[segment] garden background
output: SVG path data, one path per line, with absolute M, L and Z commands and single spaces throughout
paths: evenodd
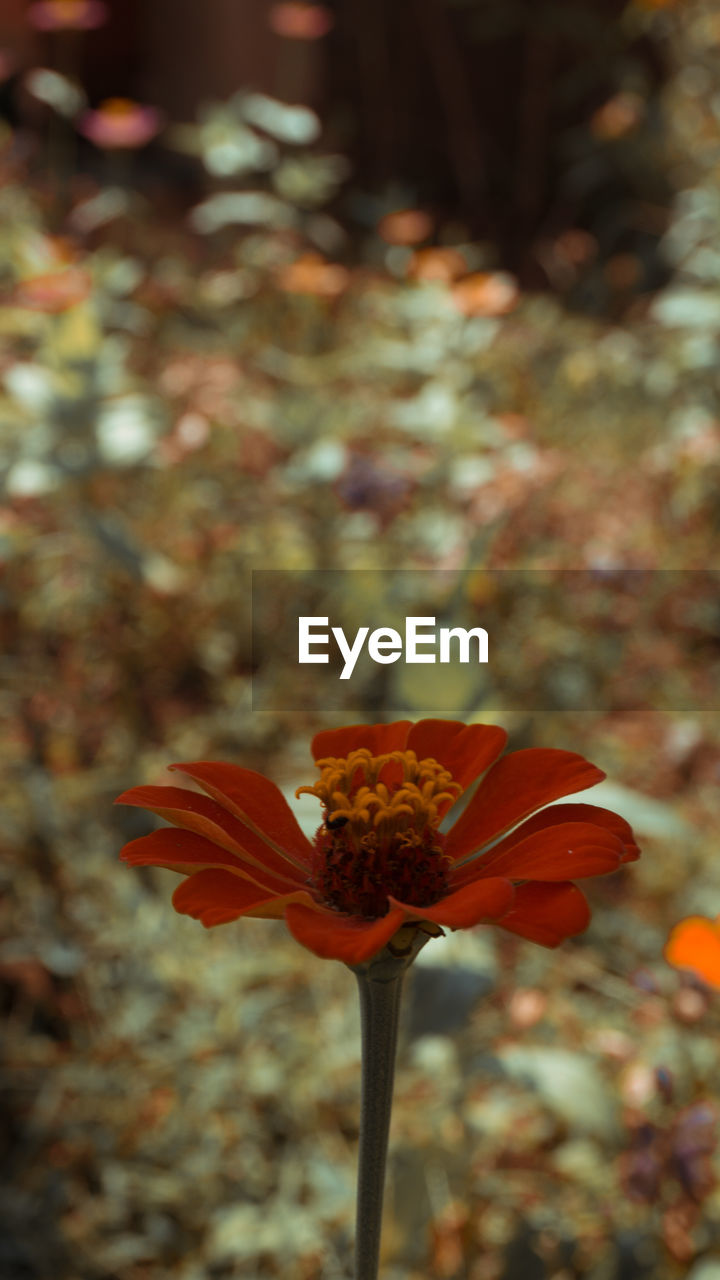
M 587 569 L 603 587 L 626 570 L 704 570 L 715 565 L 720 471 L 720 15 L 713 1 L 336 0 L 334 4 L 66 0 L 4 1 L 0 24 L 0 577 L 1 1004 L 4 1021 L 0 1275 L 5 1280 L 215 1280 L 236 1277 L 332 1280 L 349 1275 L 359 1091 L 359 1031 L 352 975 L 303 951 L 276 922 L 250 920 L 208 932 L 170 909 L 171 873 L 121 867 L 117 850 L 151 821 L 111 802 L 128 785 L 165 782 L 172 760 L 228 759 L 270 774 L 288 794 L 312 779 L 308 739 L 329 720 L 321 698 L 312 712 L 253 712 L 251 682 L 263 672 L 248 629 L 252 569 L 443 570 L 447 580 L 486 569 Z M 384 1244 L 385 1280 L 716 1280 L 720 1273 L 718 1002 L 713 991 L 662 958 L 667 934 L 681 916 L 720 912 L 717 691 L 652 614 L 633 651 L 668 670 L 667 706 L 637 707 L 629 669 L 619 705 L 503 715 L 513 746 L 557 746 L 586 753 L 610 778 L 607 800 L 633 822 L 645 855 L 636 867 L 592 884 L 593 925 L 556 953 L 481 928 L 428 945 L 411 974 L 399 1057 Z M 398 709 L 372 689 L 355 719 L 429 715 L 420 684 Z M 716 656 L 717 602 L 694 609 L 683 588 L 677 610 Z M 459 688 L 447 716 L 492 720 L 494 708 Z M 592 681 L 607 656 L 591 647 L 570 656 Z M 516 664 L 532 668 L 532 635 Z M 312 804 L 297 806 L 312 832 Z

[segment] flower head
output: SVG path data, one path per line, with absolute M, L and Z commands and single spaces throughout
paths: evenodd
M 270 11 L 269 19 L 271 28 L 275 33 L 288 39 L 313 40 L 320 38 L 333 28 L 334 19 L 330 9 L 322 5 L 307 3 L 302 0 L 285 0 L 285 2 L 274 4 Z
M 100 0 L 38 0 L 30 6 L 28 12 L 29 21 L 37 30 L 50 31 L 65 29 L 88 30 L 100 27 L 108 20 L 109 12 L 107 5 Z
M 323 817 L 312 842 L 305 837 L 277 786 L 256 772 L 230 764 L 201 762 L 173 766 L 197 782 L 205 794 L 173 787 L 139 786 L 121 795 L 117 802 L 145 807 L 174 824 L 128 843 L 119 856 L 129 864 L 166 866 L 186 876 L 172 898 L 177 911 L 199 918 L 208 927 L 246 916 L 283 918 L 296 939 L 318 955 L 357 965 L 376 955 L 405 924 L 432 933 L 490 923 L 551 948 L 587 927 L 590 909 L 573 880 L 608 873 L 640 855 L 627 822 L 611 811 L 585 804 L 549 805 L 561 797 L 588 788 L 603 779 L 603 773 L 581 756 L 565 750 L 532 748 L 501 756 L 508 735 L 499 727 L 438 720 L 354 726 L 318 733 L 311 744 L 320 779 L 298 790 L 318 797 Z M 439 827 L 455 800 L 482 774 L 481 783 L 464 811 L 445 834 Z
M 155 107 L 140 104 L 124 98 L 113 98 L 103 101 L 97 109 L 88 111 L 81 117 L 78 126 L 81 133 L 99 147 L 106 149 L 134 149 L 144 146 L 154 138 L 163 126 L 162 114 Z

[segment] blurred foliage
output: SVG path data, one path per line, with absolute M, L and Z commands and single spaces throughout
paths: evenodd
M 162 781 L 172 759 L 225 758 L 272 773 L 289 793 L 311 776 L 306 739 L 329 719 L 321 698 L 311 714 L 251 712 L 250 572 L 253 568 L 446 570 L 513 569 L 702 569 L 715 564 L 718 527 L 720 290 L 718 16 L 706 0 L 637 0 L 625 18 L 661 41 L 669 67 L 662 93 L 662 162 L 674 201 L 660 244 L 669 282 L 652 294 L 634 250 L 600 251 L 602 236 L 580 225 L 546 239 L 549 289 L 531 293 L 498 267 L 490 248 L 442 228 L 413 204 L 383 202 L 368 233 L 349 246 L 336 192 L 348 171 L 316 131 L 287 135 L 288 114 L 251 94 L 208 108 L 194 125 L 95 177 L 71 167 L 69 117 L 3 134 L 0 158 L 0 619 L 0 766 L 3 809 L 0 987 L 8 1028 L 2 1072 L 10 1185 L 4 1198 L 0 1274 L 11 1280 L 195 1280 L 246 1275 L 332 1280 L 347 1273 L 357 1115 L 358 1032 L 348 974 L 305 955 L 272 923 L 252 921 L 208 934 L 171 912 L 163 873 L 131 874 L 114 860 L 143 819 L 110 806 L 125 785 Z M 513 746 L 540 744 L 582 750 L 609 772 L 617 805 L 636 823 L 646 856 L 632 873 L 597 885 L 591 932 L 557 956 L 487 933 L 435 943 L 414 976 L 398 1079 L 392 1197 L 385 1243 L 387 1280 L 712 1276 L 720 1250 L 716 1134 L 718 1009 L 707 990 L 665 966 L 661 946 L 681 913 L 720 911 L 716 848 L 720 739 L 703 676 L 707 711 L 512 714 Z M 200 193 L 189 214 L 147 182 L 153 155 L 178 143 L 196 157 Z M 620 130 L 630 166 L 640 87 L 625 84 L 592 126 L 599 138 Z M 662 612 L 645 638 L 675 686 L 677 653 L 663 646 Z M 384 717 L 383 691 L 369 690 L 363 715 Z M 594 316 L 569 309 L 586 295 L 602 299 Z M 713 654 L 713 626 L 702 620 L 702 653 Z M 413 713 L 427 714 L 422 688 L 413 690 Z M 516 655 L 528 680 L 537 654 Z M 43 81 L 49 112 L 58 83 Z

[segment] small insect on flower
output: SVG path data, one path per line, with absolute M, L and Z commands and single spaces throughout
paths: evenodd
M 325 825 L 328 830 L 337 830 L 346 825 L 349 820 L 347 816 L 341 815 L 335 819 L 325 818 Z
M 606 809 L 582 803 L 554 805 L 557 799 L 593 786 L 605 775 L 579 754 L 559 749 L 531 748 L 501 756 L 508 735 L 497 726 L 429 719 L 347 727 L 318 733 L 311 744 L 320 778 L 297 791 L 318 798 L 322 820 L 311 842 L 303 834 L 278 787 L 260 774 L 232 764 L 204 762 L 174 765 L 202 788 L 203 793 L 167 786 L 138 786 L 120 796 L 117 803 L 143 806 L 174 825 L 127 843 L 120 856 L 128 864 L 167 867 L 186 877 L 172 896 L 175 908 L 211 927 L 245 916 L 283 918 L 294 937 L 317 955 L 359 965 L 379 953 L 404 925 L 437 937 L 444 930 L 491 924 L 551 948 L 586 928 L 590 909 L 573 880 L 610 873 L 640 855 L 627 821 Z M 478 777 L 482 780 L 467 806 L 446 833 L 439 826 L 457 799 Z

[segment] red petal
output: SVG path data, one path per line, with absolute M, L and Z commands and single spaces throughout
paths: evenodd
M 403 924 L 405 920 L 405 911 L 399 908 L 392 909 L 383 917 L 373 920 L 342 916 L 334 912 L 319 912 L 302 905 L 289 905 L 285 914 L 286 924 L 296 940 L 320 957 L 340 960 L 349 965 L 362 963 L 380 951 Z
M 537 831 L 509 847 L 498 846 L 466 863 L 451 876 L 451 887 L 472 882 L 487 875 L 507 877 L 514 880 L 562 881 L 606 874 L 616 870 L 622 861 L 623 844 L 618 837 L 603 828 L 587 823 L 563 823 Z
M 444 852 L 456 861 L 480 849 L 491 840 L 536 810 L 565 795 L 591 787 L 604 778 L 605 774 L 577 753 L 552 748 L 531 748 L 511 753 L 500 760 L 489 770 L 466 808 L 448 833 Z
M 241 861 L 212 842 L 192 832 L 170 828 L 160 828 L 154 832 L 134 840 L 125 845 L 120 854 L 120 859 L 134 866 L 152 865 L 173 870 L 185 875 L 192 874 L 199 867 L 225 868 L 237 875 L 263 886 L 267 892 L 284 893 L 288 891 L 288 880 L 275 878 L 267 871 Z
M 691 970 L 707 983 L 715 987 L 720 987 L 720 931 L 717 920 L 694 916 L 680 921 L 672 930 L 664 951 L 665 956 L 669 963 L 679 968 Z
M 242 916 L 251 916 L 281 919 L 287 902 L 310 901 L 309 895 L 301 889 L 292 894 L 278 895 L 270 894 L 263 888 L 221 869 L 207 869 L 191 875 L 175 890 L 172 901 L 176 911 L 200 919 L 207 928 L 229 922 Z
M 556 947 L 568 937 L 581 933 L 587 926 L 590 920 L 590 909 L 581 891 L 571 883 L 547 883 L 535 882 L 516 887 L 515 907 L 498 922 L 499 927 L 547 947 Z
M 205 791 L 239 819 L 243 825 L 267 848 L 271 848 L 281 859 L 292 861 L 301 870 L 310 868 L 312 849 L 300 828 L 286 800 L 275 784 L 257 772 L 227 763 L 196 762 L 169 766 L 185 773 L 199 783 Z M 273 870 L 288 872 L 286 867 L 282 867 L 273 860 Z M 264 851 L 260 856 L 266 858 Z
M 467 928 L 503 917 L 513 905 L 515 892 L 509 880 L 498 878 L 489 878 L 483 881 L 478 881 L 450 894 L 432 907 L 416 907 L 401 903 L 390 897 L 389 901 L 395 906 L 401 907 L 408 917 L 420 920 L 424 919 L 453 928 Z
M 145 808 L 177 826 L 197 834 L 231 853 L 238 855 L 243 862 L 263 871 L 270 871 L 281 877 L 289 884 L 304 883 L 304 875 L 300 878 L 295 864 L 281 858 L 222 806 L 206 795 L 174 787 L 140 786 L 123 793 L 116 802 Z M 226 860 L 215 858 L 214 862 L 222 864 Z
M 529 834 L 568 822 L 577 822 L 588 823 L 608 831 L 617 836 L 623 846 L 621 863 L 637 860 L 641 853 L 635 842 L 633 833 L 629 823 L 618 814 L 598 806 L 580 803 L 552 805 L 535 814 L 513 830 L 492 849 L 492 855 L 505 849 L 513 847 Z
M 398 721 L 387 724 L 362 724 L 347 726 L 338 729 L 322 731 L 313 738 L 311 748 L 313 757 L 316 761 L 327 757 L 340 758 L 346 757 L 354 750 L 366 748 L 375 756 L 406 748 L 408 731 L 412 726 L 412 721 Z
M 493 764 L 506 745 L 507 735 L 505 730 L 497 726 L 476 724 L 466 725 L 462 722 L 429 719 L 418 722 L 411 728 L 407 741 L 407 748 L 415 751 L 419 759 L 433 757 L 452 774 L 453 780 L 461 785 L 463 790 Z

